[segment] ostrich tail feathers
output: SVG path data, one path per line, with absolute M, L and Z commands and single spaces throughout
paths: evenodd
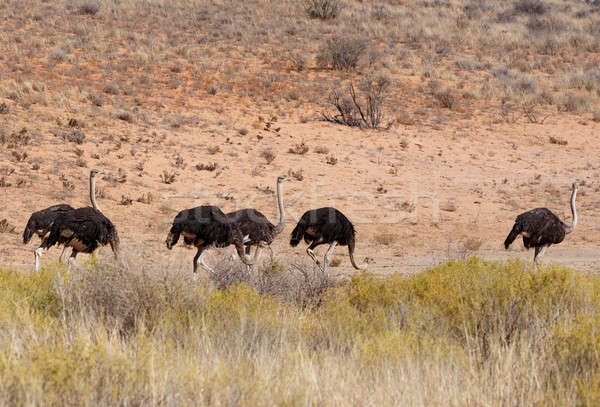
M 519 224 L 515 223 L 515 224 L 510 232 L 507 237 L 504 243 L 505 249 L 509 249 L 508 248 L 521 232 L 521 228 Z
M 291 237 L 290 244 L 292 247 L 296 247 L 300 242 L 302 240 L 307 227 L 307 224 L 303 221 L 305 220 L 301 219 L 296 226 L 292 232 Z

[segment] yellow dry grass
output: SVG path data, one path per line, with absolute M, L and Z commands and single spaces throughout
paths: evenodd
M 263 271 L 262 278 L 216 290 L 208 281 L 193 283 L 176 270 L 121 268 L 99 262 L 69 276 L 55 267 L 30 275 L 4 270 L 0 272 L 0 404 L 11 405 L 417 405 L 427 406 L 504 405 L 509 402 L 521 405 L 595 405 L 600 397 L 600 380 L 598 323 L 600 279 L 556 267 L 535 270 L 520 262 L 489 263 L 473 258 L 460 262 L 452 261 L 413 277 L 378 278 L 363 272 L 316 295 L 301 304 L 285 294 L 270 294 L 263 290 L 269 279 L 271 288 L 298 271 L 278 266 Z

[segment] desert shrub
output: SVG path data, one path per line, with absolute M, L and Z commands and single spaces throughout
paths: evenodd
M 219 261 L 214 277 L 191 282 L 189 268 L 180 271 L 171 265 L 142 266 L 139 259 L 117 266 L 100 258 L 69 274 L 57 274 L 56 267 L 47 267 L 40 273 L 0 272 L 0 404 L 104 405 L 199 404 L 242 405 L 327 405 L 330 400 L 352 406 L 359 396 L 360 403 L 420 405 L 424 394 L 431 405 L 470 405 L 474 399 L 486 405 L 505 405 L 507 400 L 520 399 L 524 405 L 595 405 L 600 394 L 599 278 L 558 267 L 536 268 L 522 262 L 490 263 L 476 258 L 448 262 L 409 278 L 396 273 L 381 278 L 367 272 L 356 273 L 347 281 L 332 283 L 331 278 L 311 266 L 268 262 L 249 276 L 242 265 Z M 440 390 L 438 398 L 426 392 L 432 388 Z
M 542 0 L 517 0 L 514 5 L 515 11 L 525 14 L 536 15 L 541 15 L 547 12 L 547 7 Z
M 380 75 L 375 77 L 366 77 L 360 84 L 361 96 L 357 95 L 354 85 L 350 83 L 348 91 L 349 95 L 345 96 L 338 90 L 331 91 L 329 98 L 329 103 L 335 108 L 335 113 L 331 114 L 323 111 L 323 118 L 328 121 L 353 127 L 371 128 L 376 129 L 382 127 L 390 128 L 391 122 L 384 123 L 386 116 L 384 109 L 384 103 L 389 94 L 389 90 L 391 83 L 390 79 L 384 75 Z
M 98 13 L 100 9 L 100 5 L 98 2 L 94 1 L 86 1 L 81 3 L 77 6 L 77 10 L 79 14 L 81 14 L 94 15 Z
M 305 8 L 307 13 L 311 18 L 330 19 L 337 17 L 340 12 L 342 8 L 342 4 L 341 0 L 305 0 Z
M 317 56 L 317 63 L 324 67 L 330 67 L 336 70 L 350 70 L 355 69 L 360 59 L 367 47 L 367 41 L 361 37 L 347 36 L 336 36 L 328 40 L 321 48 Z
M 560 100 L 558 104 L 558 109 L 568 112 L 573 112 L 578 113 L 588 111 L 591 104 L 591 101 L 589 96 L 573 94 L 570 93 L 563 96 Z

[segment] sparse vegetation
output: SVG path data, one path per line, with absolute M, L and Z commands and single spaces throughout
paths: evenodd
M 167 170 L 163 170 L 163 172 L 160 176 L 161 182 L 162 182 L 166 184 L 171 184 L 175 181 L 178 174 L 176 172 Z
M 306 4 L 306 11 L 309 16 L 313 18 L 318 18 L 326 20 L 328 19 L 332 19 L 338 16 L 342 8 L 341 0 L 304 0 Z
M 145 204 L 151 204 L 154 200 L 154 195 L 150 192 L 146 192 L 148 193 L 144 193 L 135 201 Z
M 395 404 L 409 405 L 426 397 L 428 405 L 446 405 L 450 399 L 463 406 L 475 400 L 486 405 L 503 405 L 506 400 L 519 400 L 524 405 L 582 405 L 598 396 L 596 382 L 600 368 L 596 330 L 600 309 L 596 293 L 600 287 L 598 277 L 580 275 L 561 268 L 532 269 L 515 261 L 502 265 L 472 259 L 462 262 L 452 261 L 408 279 L 397 275 L 379 278 L 364 272 L 336 286 L 321 273 L 275 263 L 250 280 L 242 270 L 220 267 L 214 279 L 216 289 L 205 283 L 189 284 L 188 273 L 172 270 L 131 268 L 124 271 L 99 261 L 90 272 L 78 272 L 58 280 L 55 268 L 32 274 L 0 270 L 0 322 L 4 333 L 1 337 L 0 404 L 49 403 L 87 405 L 151 404 L 153 399 L 166 403 L 264 405 L 301 403 L 311 405 L 335 403 L 384 405 Z M 120 380 L 106 381 L 107 374 Z
M 305 154 L 309 151 L 309 147 L 302 141 L 301 143 L 297 143 L 294 147 L 291 147 L 288 151 L 288 153 L 300 155 L 304 155 Z
M 348 71 L 356 68 L 360 58 L 364 53 L 367 47 L 367 41 L 363 38 L 357 37 L 337 36 L 326 41 L 317 55 L 317 63 L 324 67 L 331 67 L 331 69 Z
M 323 114 L 323 118 L 328 121 L 352 127 L 356 127 L 377 129 L 383 126 L 388 129 L 392 123 L 383 123 L 385 119 L 384 104 L 391 83 L 388 77 L 383 74 L 374 78 L 367 77 L 361 82 L 362 98 L 358 96 L 352 83 L 349 86 L 349 96 L 343 96 L 340 91 L 335 90 L 330 93 L 329 102 L 335 109 L 336 113 L 332 114 L 325 112 Z
M 374 240 L 377 244 L 387 246 L 389 246 L 393 244 L 397 241 L 397 236 L 395 233 L 381 232 L 383 233 L 379 233 L 374 236 Z
M 276 155 L 273 150 L 269 149 L 266 149 L 261 153 L 261 157 L 265 159 L 266 163 L 269 164 L 273 162 L 275 160 L 276 156 Z
M 218 168 L 218 164 L 215 162 L 211 162 L 213 163 L 203 164 L 201 163 L 196 165 L 196 169 L 199 171 L 208 171 L 210 172 L 214 171 Z

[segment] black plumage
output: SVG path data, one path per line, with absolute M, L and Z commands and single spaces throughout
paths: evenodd
M 259 210 L 251 209 L 244 209 L 228 213 L 226 215 L 229 220 L 237 224 L 243 236 L 248 238 L 244 244 L 250 245 L 263 242 L 269 245 L 273 242 L 275 235 L 274 231 L 275 227 Z
M 565 230 L 566 226 L 556 215 L 546 208 L 536 208 L 517 216 L 514 226 L 504 242 L 506 250 L 519 234 L 522 234 L 524 246 L 528 249 L 534 247 L 561 243 L 564 239 L 566 234 Z
M 78 253 L 91 253 L 101 245 L 110 245 L 115 256 L 118 256 L 119 246 L 119 238 L 116 228 L 110 220 L 98 210 L 91 207 L 85 207 L 76 209 L 62 214 L 56 218 L 50 229 L 50 234 L 41 247 L 48 248 L 56 244 L 60 244 L 74 248 L 70 258 L 75 258 Z
M 576 195 L 578 188 L 575 182 L 572 187 L 571 201 L 570 202 L 573 220 L 572 225 L 567 225 L 556 216 L 553 212 L 546 208 L 537 208 L 518 215 L 512 228 L 504 242 L 505 249 L 507 249 L 519 235 L 522 235 L 524 245 L 526 249 L 535 248 L 534 261 L 543 255 L 545 249 L 553 244 L 557 244 L 562 242 L 567 234 L 571 232 L 576 226 L 577 222 L 577 217 L 575 205 Z
M 244 237 L 244 244 L 246 248 L 246 254 L 250 254 L 251 247 L 256 245 L 256 251 L 253 259 L 257 261 L 261 247 L 270 247 L 276 236 L 284 230 L 285 226 L 285 218 L 282 191 L 282 184 L 290 179 L 287 175 L 278 176 L 276 185 L 277 193 L 277 200 L 280 218 L 279 222 L 276 226 L 268 220 L 264 214 L 254 208 L 242 209 L 237 211 L 231 212 L 226 215 L 229 220 L 238 226 Z M 271 256 L 274 254 L 271 249 Z
M 30 216 L 23 233 L 23 243 L 26 244 L 30 242 L 34 234 L 37 234 L 43 241 L 51 226 L 57 217 L 66 212 L 73 210 L 73 207 L 67 204 L 57 204 L 59 205 L 54 205 L 42 210 L 35 212 Z
M 290 245 L 293 247 L 297 246 L 302 239 L 311 245 L 307 248 L 307 252 L 319 266 L 320 264 L 313 252 L 314 248 L 323 244 L 328 244 L 332 245 L 325 256 L 325 268 L 328 264 L 329 260 L 328 256 L 336 245 L 348 246 L 349 254 L 351 262 L 354 268 L 361 269 L 355 262 L 353 255 L 355 247 L 355 239 L 356 233 L 354 227 L 347 217 L 338 210 L 332 207 L 325 207 L 323 208 L 315 209 L 305 212 L 292 232 L 291 236 Z
M 225 214 L 218 208 L 214 206 L 201 206 L 190 209 L 182 210 L 174 219 L 173 223 L 166 240 L 166 245 L 169 250 L 177 243 L 182 234 L 185 244 L 194 246 L 198 248 L 197 254 L 194 258 L 194 273 L 196 273 L 198 261 L 210 272 L 214 272 L 204 262 L 201 256 L 207 248 L 212 246 L 222 248 L 230 245 L 234 245 L 240 257 L 244 263 L 250 265 L 244 254 L 243 236 L 238 226 L 229 220 Z

